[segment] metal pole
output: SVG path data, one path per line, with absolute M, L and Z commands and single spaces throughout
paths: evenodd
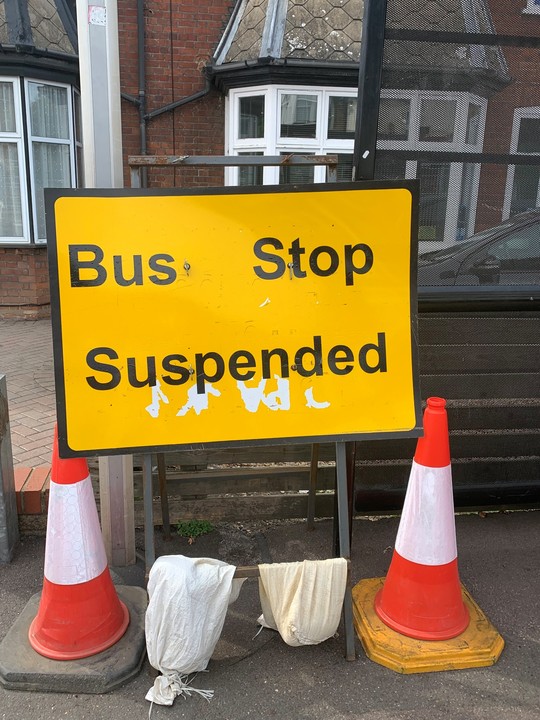
M 307 521 L 307 530 L 314 530 L 315 509 L 316 491 L 318 469 L 319 449 L 319 443 L 314 443 L 311 447 L 310 479 L 308 498 Z
M 84 174 L 84 186 L 92 188 L 106 188 L 123 187 L 122 131 L 121 122 L 117 0 L 76 0 L 81 92 L 81 109 Z M 108 558 L 125 556 L 125 564 L 135 563 L 135 532 L 133 511 L 118 513 L 118 509 L 134 503 L 132 458 L 126 457 L 120 463 L 108 457 L 99 457 L 100 506 L 104 543 Z
M 165 455 L 162 453 L 157 453 L 157 466 L 159 483 L 162 518 L 162 532 L 165 540 L 171 540 L 169 507 L 167 485 Z
M 348 484 L 347 479 L 347 455 L 345 442 L 337 442 L 336 447 L 336 485 L 338 520 L 338 529 L 340 556 L 350 561 L 349 511 Z M 348 571 L 347 582 L 343 605 L 343 619 L 345 632 L 346 654 L 346 659 L 351 662 L 356 656 L 355 648 L 352 603 L 352 592 Z
M 354 148 L 353 157 L 353 180 L 369 180 L 374 178 L 375 155 L 383 62 L 384 39 L 386 18 L 387 0 L 364 0 L 364 9 L 359 67 L 358 99 Z

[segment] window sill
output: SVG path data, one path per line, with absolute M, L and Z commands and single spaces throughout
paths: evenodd
M 17 243 L 9 242 L 4 242 L 0 241 L 0 249 L 9 249 L 32 250 L 39 250 L 47 247 L 47 243 L 39 243 L 39 244 L 27 242 L 21 242 Z

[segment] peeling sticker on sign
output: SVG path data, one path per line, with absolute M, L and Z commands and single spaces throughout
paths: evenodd
M 160 401 L 166 404 L 170 403 L 167 397 L 160 389 L 161 385 L 158 379 L 155 385 L 151 388 L 152 394 L 152 403 L 145 408 L 145 409 L 152 417 L 157 418 L 159 415 L 160 405 Z
M 305 396 L 307 401 L 305 406 L 309 408 L 322 409 L 326 408 L 330 406 L 330 402 L 326 401 L 321 402 L 317 402 L 313 397 L 313 387 L 309 387 L 305 392 Z
M 209 394 L 217 397 L 221 396 L 221 392 L 213 387 L 211 383 L 205 383 L 205 393 L 198 393 L 196 384 L 189 388 L 187 395 L 188 395 L 188 402 L 177 412 L 176 416 L 185 416 L 192 408 L 195 412 L 198 416 L 203 410 L 207 410 L 209 406 Z
M 249 412 L 256 413 L 261 403 L 270 409 L 275 411 L 280 410 L 290 410 L 290 395 L 289 380 L 274 374 L 278 389 L 266 395 L 265 391 L 267 380 L 262 378 L 256 387 L 248 387 L 244 381 L 237 381 L 237 387 L 240 391 L 245 408 Z

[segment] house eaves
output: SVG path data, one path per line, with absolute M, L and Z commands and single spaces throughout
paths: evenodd
M 320 74 L 319 85 L 357 86 L 364 4 L 362 0 L 239 0 L 206 73 L 221 90 L 267 82 L 312 83 L 315 67 Z M 442 87 L 456 89 L 474 85 L 477 92 L 487 95 L 509 83 L 508 70 L 501 49 L 496 45 L 437 43 L 429 41 L 429 32 L 489 33 L 496 37 L 486 0 L 393 0 L 388 0 L 387 27 L 393 30 L 415 30 L 420 32 L 421 40 L 406 41 L 386 40 L 383 61 L 383 86 L 394 86 L 398 74 L 403 87 L 418 87 L 418 76 L 422 74 L 425 87 Z
M 65 81 L 69 81 L 69 75 L 76 75 L 78 70 L 77 35 L 75 16 L 75 6 L 73 0 L 0 0 L 0 71 L 4 73 L 49 77 L 57 76 Z

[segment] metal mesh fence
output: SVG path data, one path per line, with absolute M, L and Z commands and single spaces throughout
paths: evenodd
M 538 71 L 540 15 L 526 14 L 527 3 L 500 3 L 484 0 L 412 0 L 407 3 L 389 2 L 383 60 L 382 91 L 379 111 L 375 173 L 377 179 L 417 178 L 420 186 L 419 228 L 419 286 L 540 286 L 540 75 Z

